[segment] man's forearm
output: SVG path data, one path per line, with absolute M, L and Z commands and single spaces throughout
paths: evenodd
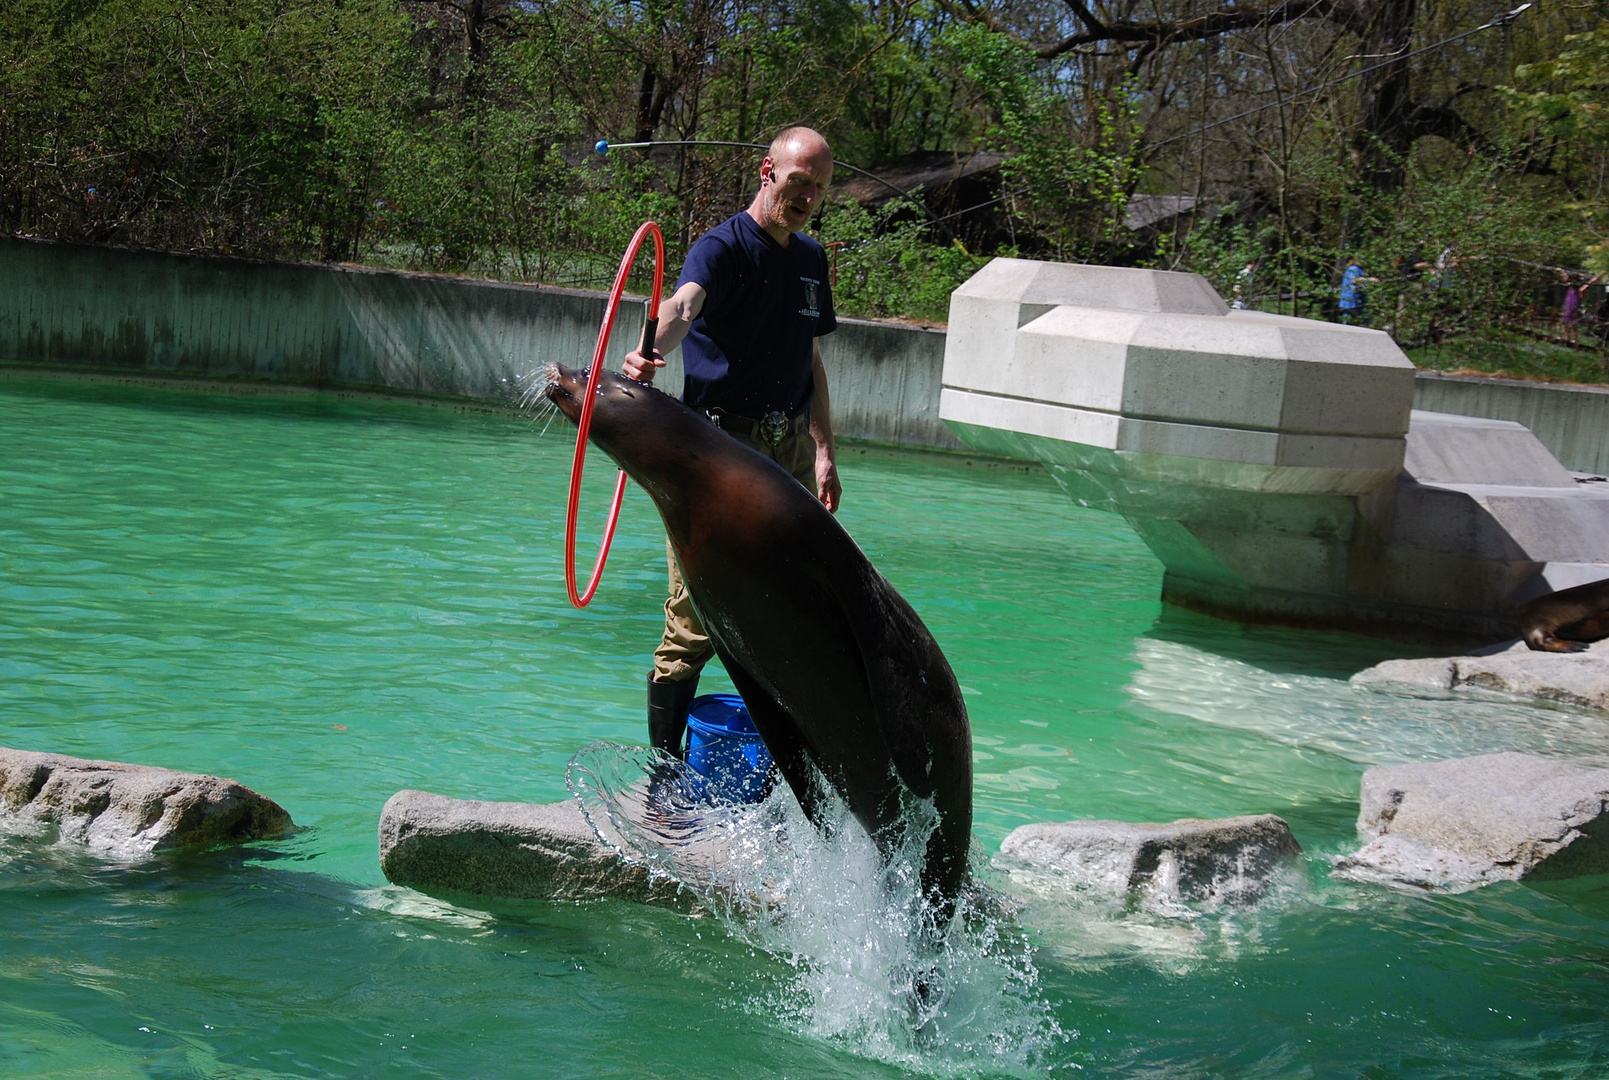
M 691 283 L 678 290 L 661 305 L 660 319 L 655 338 L 655 347 L 662 354 L 666 354 L 679 347 L 690 329 L 691 323 L 701 310 L 705 294 L 702 288 Z
M 840 506 L 842 490 L 836 467 L 836 454 L 831 419 L 830 394 L 818 340 L 812 340 L 812 367 L 814 390 L 810 406 L 809 430 L 816 444 L 815 472 L 818 496 L 830 512 L 836 513 Z
M 830 393 L 818 341 L 813 341 L 812 369 L 814 389 L 811 401 L 809 425 L 812 436 L 819 446 L 826 447 L 829 453 L 835 452 L 835 447 L 831 419 Z
M 661 355 L 667 354 L 679 347 L 690 329 L 691 319 L 680 317 L 676 315 L 669 315 L 662 309 L 661 320 L 658 325 L 655 337 L 655 347 Z
M 663 301 L 659 309 L 659 319 L 651 352 L 658 354 L 659 358 L 643 355 L 637 347 L 625 355 L 621 370 L 629 377 L 651 384 L 656 370 L 664 366 L 663 355 L 677 348 L 688 333 L 691 323 L 701 311 L 705 296 L 703 288 L 695 283 L 683 284 L 670 298 Z

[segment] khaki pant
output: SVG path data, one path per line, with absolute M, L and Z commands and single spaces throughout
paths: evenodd
M 714 656 L 714 651 L 699 621 L 667 538 L 669 597 L 664 606 L 666 621 L 662 640 L 654 654 L 653 679 L 657 681 L 680 681 L 695 677 Z M 756 432 L 753 436 L 740 440 L 774 460 L 790 473 L 812 494 L 816 493 L 815 460 L 817 447 L 807 428 L 786 437 L 774 448 L 765 444 Z

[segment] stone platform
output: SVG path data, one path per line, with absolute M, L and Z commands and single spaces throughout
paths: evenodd
M 1167 824 L 1085 820 L 1060 823 L 1037 823 L 1019 827 L 1004 839 L 996 866 L 1009 872 L 1017 865 L 1054 873 L 1070 886 L 1115 895 L 1135 894 L 1163 900 L 1236 904 L 1252 903 L 1263 895 L 1270 875 L 1281 862 L 1299 856 L 1301 849 L 1283 818 L 1270 814 L 1211 820 L 1183 819 Z
M 379 826 L 380 863 L 387 880 L 427 893 L 523 900 L 586 900 L 613 897 L 689 910 L 700 904 L 699 894 L 712 890 L 726 902 L 747 903 L 718 868 L 729 853 L 720 835 L 680 853 L 681 867 L 706 865 L 713 871 L 687 889 L 624 858 L 618 845 L 602 842 L 574 800 L 537 804 L 461 800 L 417 791 L 401 791 L 385 804 Z M 1189 819 L 1163 824 L 1088 821 L 1027 825 L 1016 830 L 1004 841 L 997 867 L 1009 873 L 1023 868 L 1055 875 L 1062 883 L 1115 895 L 1133 894 L 1175 901 L 1245 904 L 1260 897 L 1275 866 L 1301 852 L 1285 821 L 1272 814 L 1215 820 Z
M 94 856 L 135 860 L 158 853 L 283 837 L 295 828 L 289 814 L 276 803 L 234 781 L 213 776 L 138 765 L 0 748 L 0 831 L 48 839 L 81 847 Z
M 1203 277 L 1162 271 L 994 259 L 952 294 L 940 415 L 970 446 L 1007 451 L 1099 474 L 1115 493 L 1160 483 L 1250 492 L 1362 494 L 1393 478 L 1401 465 L 1415 370 L 1386 334 L 1352 327 L 1228 309 Z
M 1390 693 L 1503 695 L 1549 705 L 1563 705 L 1609 715 L 1609 641 L 1594 643 L 1581 653 L 1550 653 L 1530 650 L 1522 641 L 1514 640 L 1466 655 L 1425 659 L 1389 660 L 1351 676 L 1351 684 Z
M 1368 842 L 1359 852 L 1336 861 L 1336 876 L 1355 880 L 1457 892 L 1500 881 L 1556 879 L 1609 872 L 1609 819 L 1603 816 L 1609 796 L 1609 770 L 1586 769 L 1565 761 L 1517 753 L 1501 753 L 1463 759 L 1373 768 L 1363 775 L 1358 831 Z
M 388 881 L 432 894 L 458 894 L 520 900 L 588 900 L 614 897 L 684 909 L 694 907 L 695 897 L 672 881 L 624 859 L 618 847 L 603 843 L 574 799 L 545 804 L 463 800 L 409 789 L 395 794 L 382 809 L 379 825 L 380 866 Z

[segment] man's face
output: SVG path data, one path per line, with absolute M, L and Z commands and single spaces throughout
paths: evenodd
M 762 164 L 761 173 L 766 195 L 764 202 L 766 225 L 779 227 L 795 233 L 804 228 L 812 215 L 820 206 L 832 179 L 833 161 L 830 151 L 824 144 L 795 141 L 789 143 L 775 160 L 768 156 Z

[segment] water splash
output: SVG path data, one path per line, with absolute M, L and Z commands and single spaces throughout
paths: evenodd
M 784 783 L 759 804 L 737 805 L 708 801 L 702 779 L 683 763 L 654 750 L 598 742 L 577 753 L 567 769 L 567 782 L 600 839 L 627 860 L 689 888 L 734 937 L 781 960 L 790 971 L 780 988 L 751 997 L 743 1007 L 782 1022 L 800 1034 L 831 1042 L 864 1057 L 938 1075 L 1043 1074 L 1048 1051 L 1073 1037 L 1060 1028 L 1041 994 L 1028 936 L 1010 920 L 999 895 L 981 882 L 959 900 L 954 920 L 940 929 L 920 887 L 921 856 L 936 818 L 930 804 L 910 808 L 904 848 L 888 862 L 839 800 L 830 800 L 830 819 L 821 830 L 811 824 Z
M 1265 954 L 1283 921 L 1311 918 L 1314 907 L 1327 902 L 1322 875 L 1330 864 L 1319 856 L 1287 861 L 1271 869 L 1259 895 L 1249 902 L 1224 902 L 1217 899 L 1185 900 L 1165 892 L 1129 892 L 1050 865 L 998 855 L 992 861 L 1021 907 L 1020 918 L 1036 928 L 1041 949 L 1060 966 L 1083 975 L 1139 966 L 1177 978 L 1198 975 L 1203 969 L 1230 966 Z

